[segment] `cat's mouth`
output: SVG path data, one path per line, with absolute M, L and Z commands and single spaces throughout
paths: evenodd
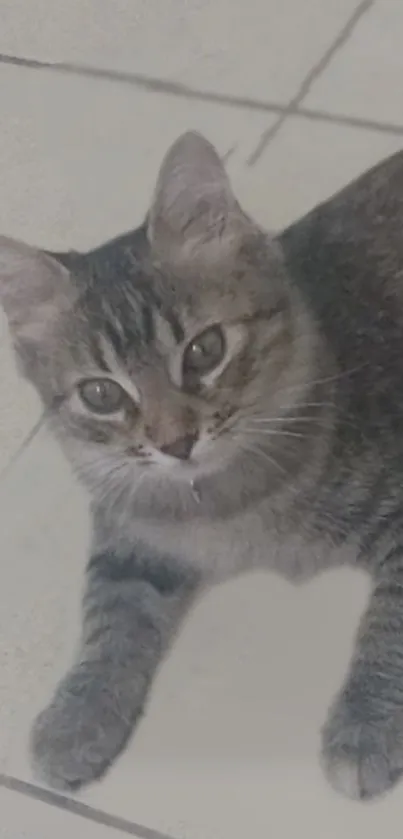
M 148 442 L 126 448 L 126 454 L 141 467 L 150 478 L 171 478 L 176 481 L 188 483 L 203 475 L 209 474 L 221 470 L 234 454 L 233 440 L 231 440 L 231 435 L 218 434 L 205 431 L 201 433 L 191 449 L 180 457 L 166 452 Z

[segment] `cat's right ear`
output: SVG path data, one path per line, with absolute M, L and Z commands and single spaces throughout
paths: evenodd
M 62 310 L 71 306 L 72 290 L 68 270 L 55 259 L 44 252 L 8 238 L 0 236 L 0 303 L 6 314 L 15 344 L 24 343 L 24 339 L 31 344 L 39 343 Z
M 223 163 L 213 146 L 203 137 L 195 132 L 188 132 L 180 137 L 169 150 L 163 161 L 158 178 L 153 201 L 148 218 L 148 237 L 152 246 L 161 254 L 167 257 L 174 256 L 183 246 L 193 242 L 199 245 L 211 244 L 219 240 L 224 241 L 237 236 L 249 221 L 240 208 L 232 189 Z

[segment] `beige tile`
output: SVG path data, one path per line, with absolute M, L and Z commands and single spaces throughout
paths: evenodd
M 343 823 L 372 837 L 393 810 L 393 797 L 379 815 L 350 807 L 327 791 L 317 765 L 318 732 L 330 697 L 340 682 L 348 660 L 352 637 L 365 598 L 366 584 L 352 573 L 333 574 L 298 591 L 269 576 L 248 577 L 217 590 L 204 600 L 195 611 L 157 681 L 148 713 L 129 749 L 103 783 L 84 792 L 83 800 L 108 812 L 187 839 L 230 839 L 282 829 L 289 836 L 300 821 L 307 826 L 312 836 L 323 836 L 326 824 L 331 823 L 335 838 Z M 1 611 L 0 752 L 3 771 L 31 779 L 27 756 L 27 735 L 34 712 L 43 704 L 72 653 L 79 628 L 78 612 L 87 537 L 86 505 L 57 449 L 43 432 L 9 473 L 0 493 L 0 547 L 3 560 L 0 571 Z M 292 808 L 284 804 L 285 797 L 292 801 Z
M 39 400 L 33 390 L 18 376 L 5 317 L 0 309 L 0 475 L 10 462 L 41 416 L 41 408 Z
M 269 576 L 247 577 L 213 592 L 195 611 L 156 684 L 149 712 L 136 738 L 104 783 L 85 792 L 85 800 L 97 806 L 103 800 L 110 811 L 138 820 L 185 839 L 242 839 L 246 836 L 275 835 L 294 836 L 298 823 L 307 827 L 306 834 L 319 838 L 325 835 L 328 813 L 348 817 L 349 808 L 340 804 L 326 788 L 320 774 L 317 755 L 319 729 L 330 698 L 342 678 L 348 659 L 353 632 L 364 601 L 366 585 L 352 574 L 336 574 L 298 591 Z
M 345 672 L 357 623 L 365 601 L 368 586 L 360 576 L 339 571 L 298 590 L 287 586 L 273 577 L 248 577 L 215 591 L 196 608 L 157 681 L 146 718 L 124 756 L 101 784 L 93 786 L 80 796 L 84 802 L 118 816 L 170 834 L 180 839 L 242 839 L 246 836 L 272 835 L 294 836 L 301 824 L 312 839 L 348 837 L 355 839 L 377 839 L 381 830 L 392 830 L 403 815 L 401 789 L 373 808 L 350 804 L 331 792 L 322 778 L 317 756 L 319 731 L 327 707 Z M 25 698 L 13 720 L 14 742 L 5 762 L 7 771 L 30 780 L 24 737 L 37 700 L 46 696 L 51 679 L 60 671 L 60 660 L 48 649 L 62 646 L 63 620 L 55 620 L 46 604 L 40 621 L 30 622 L 31 669 L 36 668 L 35 703 L 22 659 L 19 686 Z M 48 536 L 50 560 L 33 553 L 38 576 L 44 581 L 57 541 L 66 542 L 73 522 L 54 523 L 52 538 Z M 69 601 L 77 568 L 69 569 L 63 562 L 57 594 L 53 581 L 50 586 L 63 611 L 67 577 Z M 48 625 L 46 668 L 40 650 L 44 621 L 53 621 L 53 633 Z M 25 557 L 15 553 L 15 564 L 21 569 Z M 9 631 L 9 645 L 13 649 L 13 633 Z
M 170 143 L 183 131 L 193 128 L 203 132 L 214 142 L 222 153 L 232 150 L 229 165 L 235 175 L 255 146 L 261 133 L 268 124 L 267 114 L 209 104 L 197 101 L 146 93 L 129 86 L 0 65 L 0 106 L 3 127 L 0 136 L 0 160 L 3 198 L 0 207 L 0 231 L 51 247 L 83 247 L 135 226 L 144 217 L 162 158 Z
M 50 248 L 78 248 L 97 243 L 139 223 L 144 216 L 162 157 L 171 141 L 184 130 L 194 127 L 208 135 L 223 153 L 233 149 L 229 166 L 235 175 L 254 146 L 268 122 L 267 114 L 245 112 L 192 101 L 147 94 L 130 87 L 0 65 L 0 109 L 2 116 L 2 129 L 0 133 L 0 170 L 1 174 L 0 233 Z M 17 377 L 4 317 L 0 314 L 0 472 L 8 463 L 40 416 L 39 402 L 32 390 Z
M 10 748 L 13 748 L 21 711 L 28 724 L 36 706 L 42 701 L 43 691 L 50 690 L 56 675 L 62 672 L 70 659 L 79 630 L 79 604 L 84 566 L 87 531 L 86 500 L 74 484 L 68 467 L 54 442 L 42 431 L 7 472 L 0 484 L 0 586 L 1 598 L 0 623 L 0 766 L 4 768 Z
M 304 102 L 306 106 L 342 114 L 403 125 L 403 99 L 401 93 L 401 83 L 403 72 L 402 34 L 403 28 L 403 7 L 400 0 L 383 0 L 374 4 L 362 19 L 352 34 L 348 42 L 335 57 L 326 71 L 313 86 L 309 95 Z
M 394 135 L 326 123 L 314 122 L 301 118 L 290 117 L 256 165 L 244 169 L 240 172 L 235 184 L 239 198 L 252 214 L 265 225 L 273 229 L 280 229 L 309 210 L 319 202 L 325 200 L 363 172 L 402 147 L 402 139 Z
M 330 698 L 341 681 L 348 660 L 353 633 L 365 600 L 367 586 L 360 577 L 345 572 L 328 576 L 300 590 L 288 587 L 273 576 L 250 576 L 212 592 L 194 612 L 158 678 L 146 718 L 126 753 L 105 780 L 83 793 L 83 801 L 108 812 L 186 839 L 234 839 L 281 829 L 284 836 L 292 835 L 296 823 L 301 820 L 315 839 L 323 836 L 328 817 L 336 832 L 342 822 L 372 830 L 374 817 L 350 808 L 326 790 L 317 762 L 318 732 Z M 1 609 L 0 614 L 0 754 L 2 771 L 31 780 L 27 751 L 28 730 L 35 713 L 44 702 L 72 655 L 79 628 L 79 604 L 87 538 L 86 500 L 75 486 L 61 456 L 46 434 L 42 432 L 9 473 L 0 490 L 0 554 L 4 558 L 0 570 Z M 285 796 L 292 801 L 292 808 L 284 805 Z
M 339 0 L 335 3 L 318 0 L 269 0 L 251 0 L 247 3 L 236 0 L 169 0 L 157 2 L 146 0 L 71 0 L 39 0 L 33 5 L 31 0 L 1 0 L 0 52 L 51 60 L 80 62 L 101 67 L 143 73 L 238 96 L 286 101 L 294 95 L 303 78 L 318 61 L 337 35 L 358 4 L 358 0 Z
M 335 839 L 346 826 L 352 837 L 372 837 L 400 809 L 398 796 L 376 810 L 353 808 L 329 792 L 321 777 L 317 760 L 318 732 L 330 698 L 340 683 L 348 661 L 353 635 L 368 587 L 360 577 L 346 572 L 327 576 L 301 589 L 290 588 L 273 576 L 249 576 L 216 590 L 196 608 L 157 680 L 148 713 L 130 747 L 105 780 L 82 794 L 84 801 L 107 812 L 172 834 L 180 839 L 235 839 L 274 832 L 292 836 L 299 822 L 305 824 L 313 838 L 324 836 L 330 824 Z M 50 695 L 51 689 L 71 658 L 79 629 L 79 605 L 88 536 L 86 503 L 54 443 L 42 432 L 8 473 L 0 489 L 0 594 L 0 764 L 3 771 L 32 781 L 27 754 L 27 736 L 33 716 Z
M 124 818 L 167 832 L 180 839 L 243 839 L 247 836 L 294 836 L 300 833 L 319 839 L 377 839 L 382 831 L 394 834 L 403 817 L 402 787 L 375 807 L 350 805 L 329 791 L 320 774 L 317 756 L 319 730 L 327 706 L 345 671 L 359 614 L 364 606 L 367 585 L 360 577 L 341 571 L 296 591 L 272 577 L 247 577 L 213 592 L 195 610 L 156 683 L 148 713 L 129 749 L 104 781 L 83 793 L 83 800 Z M 0 162 L 6 198 L 0 209 L 0 231 L 55 247 L 88 245 L 136 224 L 145 209 L 160 158 L 171 139 L 187 126 L 201 129 L 224 151 L 235 146 L 230 165 L 238 194 L 263 223 L 279 228 L 401 145 L 396 137 L 290 119 L 256 167 L 243 166 L 267 120 L 264 115 L 142 94 L 132 88 L 1 67 L 0 72 L 0 103 L 5 127 L 0 137 Z M 26 748 L 30 723 L 70 659 L 79 630 L 79 605 L 88 536 L 86 501 L 53 442 L 43 431 L 6 474 L 0 486 L 0 765 L 3 770 L 31 780 Z M 82 839 L 106 835 L 104 829 L 0 789 L 1 837 L 39 839 L 76 832 Z M 17 425 L 18 411 L 12 402 L 8 416 Z
M 118 839 L 122 837 L 122 833 L 111 828 L 81 818 L 64 810 L 52 807 L 39 801 L 9 790 L 0 788 L 0 810 L 1 814 L 0 829 L 0 839 L 56 839 L 70 839 L 74 834 L 81 839 Z
M 256 167 L 245 168 L 244 163 L 267 124 L 267 116 L 263 114 L 145 93 L 124 86 L 36 72 L 3 66 L 0 70 L 0 102 L 4 129 L 0 135 L 0 157 L 3 199 L 0 206 L 0 232 L 50 247 L 79 247 L 93 244 L 138 223 L 144 214 L 162 156 L 171 140 L 186 128 L 194 127 L 206 133 L 223 152 L 233 149 L 229 164 L 236 189 L 248 208 L 265 224 L 276 227 L 283 225 L 338 188 L 372 163 L 400 147 L 401 139 L 391 136 L 291 118 Z M 0 320 L 0 470 L 6 465 L 40 415 L 39 403 L 31 389 L 17 378 L 4 319 Z

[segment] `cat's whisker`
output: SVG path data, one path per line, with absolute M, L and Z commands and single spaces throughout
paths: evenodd
M 131 494 L 131 501 L 138 493 L 139 489 L 143 483 L 145 478 L 148 476 L 148 472 L 144 470 L 144 472 L 139 478 L 135 485 L 133 487 Z
M 348 370 L 343 370 L 331 376 L 320 378 L 306 382 L 303 382 L 297 385 L 288 386 L 280 390 L 281 393 L 293 393 L 302 390 L 308 391 L 312 388 L 318 385 L 335 382 L 361 371 L 364 367 L 368 366 L 368 362 L 364 362 Z
M 320 426 L 324 428 L 334 428 L 334 423 L 331 417 L 311 416 L 307 416 L 272 417 L 264 418 L 251 417 L 248 421 L 256 423 L 257 426 L 261 425 L 299 423 L 309 423 L 316 426 Z M 343 425 L 347 425 L 353 428 L 357 428 L 357 423 L 354 423 L 351 418 L 342 416 L 337 418 L 337 423 Z
M 299 402 L 298 405 L 299 408 L 314 407 L 330 407 L 334 408 L 336 404 L 332 401 L 317 401 L 307 402 L 303 401 L 305 402 Z
M 239 427 L 239 432 L 245 434 L 270 436 L 281 437 L 285 436 L 304 439 L 308 436 L 305 434 L 284 430 L 276 430 L 262 429 Z
M 263 418 L 253 417 L 249 418 L 249 421 L 258 424 L 278 424 L 300 422 L 311 422 L 320 421 L 321 417 L 311 416 L 290 416 L 288 417 L 267 417 L 269 418 L 261 417 Z
M 260 458 L 264 458 L 266 460 L 283 474 L 287 476 L 287 471 L 272 457 L 264 450 L 257 445 L 253 445 L 248 442 L 247 445 L 241 446 L 245 452 L 250 452 L 256 455 Z
M 256 455 L 260 458 L 264 458 L 266 460 L 279 471 L 287 478 L 289 477 L 288 471 L 265 451 L 258 446 L 252 446 L 248 443 L 246 446 L 242 446 L 244 452 L 250 452 Z M 299 496 L 300 493 L 298 488 L 294 487 L 288 482 L 287 488 L 287 492 L 294 496 Z
M 269 416 L 271 417 L 258 416 L 247 409 L 244 409 L 231 418 L 231 422 L 223 426 L 228 429 L 237 427 L 239 422 L 245 421 L 255 423 L 281 423 L 310 422 L 318 424 L 327 422 L 328 417 L 324 417 L 316 413 L 299 415 L 295 414 L 289 415 Z M 319 408 L 335 408 L 334 402 L 324 402 L 305 402 L 299 403 L 296 407 L 300 409 Z

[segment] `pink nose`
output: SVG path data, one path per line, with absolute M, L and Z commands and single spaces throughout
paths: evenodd
M 189 459 L 192 450 L 197 440 L 197 434 L 189 434 L 181 438 L 178 438 L 167 444 L 160 446 L 160 450 L 164 453 L 181 460 L 185 460 Z

